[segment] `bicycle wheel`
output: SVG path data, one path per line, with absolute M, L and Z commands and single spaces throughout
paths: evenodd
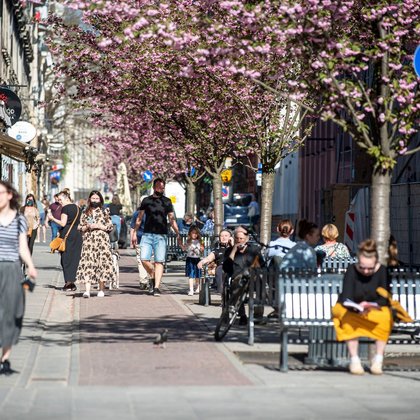
M 231 327 L 234 323 L 238 315 L 240 307 L 246 298 L 247 290 L 247 284 L 237 288 L 237 289 L 232 292 L 228 303 L 223 310 L 215 330 L 215 340 L 220 341 L 224 338 Z

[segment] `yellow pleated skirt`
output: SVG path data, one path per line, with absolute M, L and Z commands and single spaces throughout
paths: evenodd
M 392 313 L 389 307 L 384 306 L 379 309 L 374 309 L 365 314 L 357 313 L 351 310 L 349 310 L 338 302 L 332 309 L 332 317 L 338 341 L 344 341 L 361 337 L 368 337 L 376 340 L 387 341 L 392 330 L 393 322 Z

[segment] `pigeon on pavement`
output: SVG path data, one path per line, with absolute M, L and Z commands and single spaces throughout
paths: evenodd
M 156 346 L 160 346 L 161 348 L 165 348 L 166 345 L 164 344 L 167 342 L 168 336 L 168 330 L 166 329 L 164 329 L 161 333 L 157 335 L 154 341 L 154 345 Z

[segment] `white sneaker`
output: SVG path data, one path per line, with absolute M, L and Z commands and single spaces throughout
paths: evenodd
M 356 375 L 363 375 L 365 372 L 361 363 L 360 360 L 358 361 L 351 361 L 349 366 L 349 370 L 351 374 Z
M 194 295 L 194 291 L 193 290 L 189 290 L 188 292 L 188 296 L 193 296 Z
M 97 293 L 97 297 L 104 297 L 105 295 L 103 291 L 101 290 Z
M 86 292 L 83 293 L 83 297 L 86 298 L 90 298 L 90 293 L 86 291 Z
M 194 293 L 197 294 L 201 293 L 200 292 L 200 289 L 198 288 L 196 289 L 195 289 Z
M 382 367 L 382 362 L 375 360 L 373 360 L 371 365 L 370 368 L 370 372 L 375 375 L 382 375 L 383 372 Z

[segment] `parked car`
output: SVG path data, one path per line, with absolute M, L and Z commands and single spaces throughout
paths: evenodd
M 247 227 L 251 227 L 248 215 L 248 207 L 253 197 L 251 193 L 234 193 L 231 200 L 228 202 L 224 203 L 224 227 L 233 229 L 236 227 L 241 225 Z
M 226 203 L 230 205 L 230 206 L 237 207 L 248 207 L 252 200 L 253 196 L 253 194 L 249 193 L 234 193 L 231 200 Z
M 233 206 L 226 203 L 224 206 L 224 227 L 229 228 L 235 229 L 234 228 L 241 225 L 244 226 L 249 227 L 251 226 L 250 221 L 248 215 L 248 206 Z

